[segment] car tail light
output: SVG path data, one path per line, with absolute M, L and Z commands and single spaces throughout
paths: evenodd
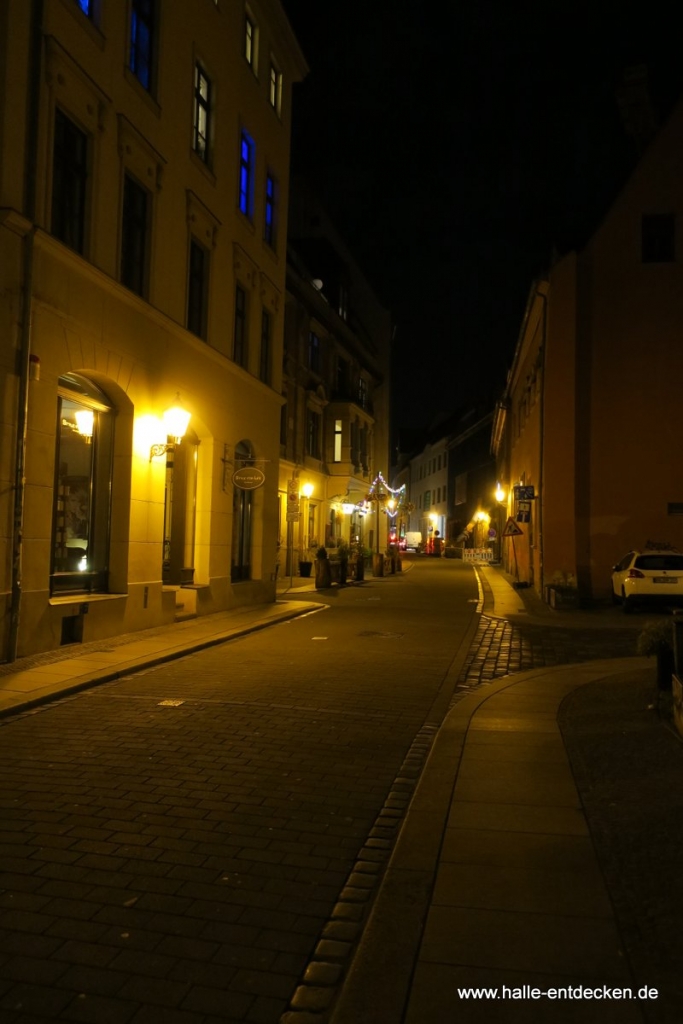
M 631 567 L 628 574 L 629 578 L 645 578 L 645 574 L 639 570 Z

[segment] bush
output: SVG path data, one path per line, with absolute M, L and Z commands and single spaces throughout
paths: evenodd
M 670 620 L 659 620 L 647 622 L 638 636 L 637 645 L 637 653 L 643 656 L 650 657 L 673 652 L 673 627 Z

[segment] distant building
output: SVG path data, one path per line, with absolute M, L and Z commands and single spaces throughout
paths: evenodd
M 355 507 L 365 499 L 378 473 L 389 476 L 389 359 L 392 327 L 390 313 L 382 307 L 334 226 L 303 181 L 295 181 L 291 190 L 280 446 L 279 516 L 280 572 L 297 574 L 299 560 L 312 560 L 318 546 L 332 547 L 357 540 L 374 549 L 377 545 L 377 516 L 365 514 Z M 380 541 L 383 551 L 387 540 L 385 515 L 380 518 Z M 291 492 L 299 496 L 295 512 L 287 516 Z
M 292 83 L 307 73 L 304 59 L 278 0 L 244 3 L 106 3 L 99 0 L 7 0 L 0 15 L 0 347 L 0 599 L 2 607 L 1 659 L 166 623 L 178 617 L 273 600 L 277 531 L 277 472 L 281 388 Z M 190 415 L 188 427 L 174 427 L 162 416 L 176 405 Z
M 679 105 L 658 135 L 650 142 L 632 175 L 587 243 L 558 260 L 545 276 L 532 285 L 508 381 L 496 413 L 492 437 L 499 475 L 507 490 L 507 510 L 522 531 L 514 543 L 519 577 L 541 593 L 552 583 L 576 584 L 585 600 L 608 599 L 612 566 L 627 552 L 650 541 L 671 543 L 683 551 L 683 478 L 680 471 L 683 410 L 680 394 L 683 371 L 683 264 L 681 256 L 683 149 L 683 106 Z M 512 548 L 507 546 L 507 566 L 513 572 Z
M 414 450 L 410 453 L 402 453 L 394 474 L 394 487 L 405 484 L 410 511 L 402 517 L 403 533 L 420 531 L 424 550 L 430 550 L 434 539 L 439 536 L 447 543 L 462 547 L 480 546 L 497 556 L 496 531 L 498 511 L 495 499 L 496 471 L 495 462 L 490 452 L 490 434 L 493 415 L 489 403 L 482 401 L 461 409 L 423 433 L 419 443 L 413 438 Z

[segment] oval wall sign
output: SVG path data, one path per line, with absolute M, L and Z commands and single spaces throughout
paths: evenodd
M 243 467 L 235 471 L 232 476 L 232 481 L 234 485 L 240 489 L 247 490 L 255 489 L 263 485 L 265 481 L 265 474 L 261 469 L 251 466 L 249 467 Z

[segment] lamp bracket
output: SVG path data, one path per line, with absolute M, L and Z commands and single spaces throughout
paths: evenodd
M 176 443 L 161 443 L 152 445 L 150 449 L 150 457 L 149 461 L 151 462 L 153 458 L 163 455 L 171 451 L 175 451 Z

